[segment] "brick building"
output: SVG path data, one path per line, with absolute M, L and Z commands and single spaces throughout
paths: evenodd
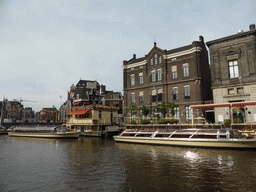
M 255 24 L 251 24 L 249 28 L 250 30 L 245 32 L 241 30 L 236 34 L 211 41 L 206 43 L 210 51 L 211 71 L 212 85 L 214 104 L 225 103 L 241 103 L 245 102 L 256 101 L 256 35 Z M 249 121 L 256 121 L 256 107 L 252 105 L 244 106 L 240 107 L 235 107 L 231 109 L 223 107 L 215 108 L 215 121 L 222 122 L 226 119 L 239 118 L 244 122 Z
M 191 42 L 192 44 L 174 49 L 168 50 L 164 50 L 160 48 L 154 42 L 154 46 L 145 57 L 136 58 L 135 53 L 133 58 L 128 61 L 123 61 L 124 112 L 126 117 L 132 116 L 125 110 L 131 105 L 135 105 L 140 109 L 144 105 L 150 109 L 150 118 L 162 116 L 156 109 L 157 105 L 167 101 L 176 103 L 180 105 L 175 110 L 174 118 L 180 119 L 180 123 L 187 121 L 187 122 L 191 122 L 191 114 L 190 105 L 201 104 L 205 103 L 208 101 L 212 100 L 211 82 L 208 58 L 208 53 L 202 36 L 200 36 L 198 41 Z M 137 113 L 136 116 L 142 117 L 141 113 Z

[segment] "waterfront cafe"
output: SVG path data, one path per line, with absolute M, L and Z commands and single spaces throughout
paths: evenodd
M 247 102 L 237 102 L 229 103 L 213 104 L 195 105 L 191 105 L 191 111 L 192 115 L 191 120 L 192 124 L 194 124 L 195 117 L 198 110 L 203 110 L 210 109 L 208 108 L 214 109 L 216 122 L 224 122 L 225 119 L 230 119 L 232 125 L 234 122 L 234 118 L 241 118 L 242 123 L 255 123 L 256 119 L 256 101 L 249 101 Z

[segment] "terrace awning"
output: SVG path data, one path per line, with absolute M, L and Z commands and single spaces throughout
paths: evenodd
M 191 108 L 195 109 L 204 108 L 210 108 L 225 107 L 230 107 L 241 106 L 256 105 L 256 102 L 238 102 L 236 103 L 229 103 L 217 104 L 213 104 L 197 105 L 191 105 Z
M 76 110 L 69 113 L 68 115 L 79 115 L 84 114 L 92 110 L 89 110 L 91 109 L 87 110 Z

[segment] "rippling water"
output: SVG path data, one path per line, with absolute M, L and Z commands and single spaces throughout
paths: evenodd
M 184 148 L 163 146 L 137 145 L 133 144 L 115 143 L 113 140 L 81 137 L 77 139 L 66 140 L 56 139 L 14 138 L 3 134 L 0 138 L 0 191 L 162 191 L 256 191 L 256 151 L 223 150 L 211 149 L 206 149 Z

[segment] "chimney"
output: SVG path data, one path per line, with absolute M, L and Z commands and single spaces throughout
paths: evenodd
M 202 42 L 204 42 L 204 38 L 201 34 L 199 37 L 199 41 Z
M 133 54 L 133 58 L 136 59 L 136 54 Z
M 249 27 L 250 30 L 255 30 L 255 24 L 251 24 Z
M 156 44 L 158 43 L 154 42 L 154 47 L 156 47 Z

